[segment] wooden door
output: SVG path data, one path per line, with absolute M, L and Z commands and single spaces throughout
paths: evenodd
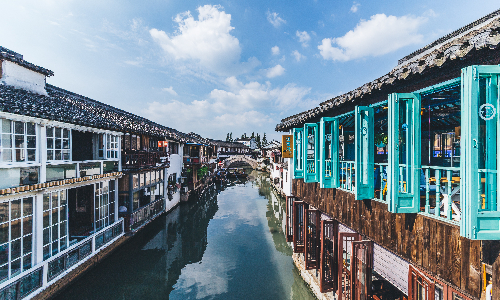
M 339 300 L 349 300 L 353 299 L 351 293 L 352 288 L 351 267 L 352 242 L 358 241 L 360 239 L 359 234 L 355 233 L 349 233 L 343 232 L 338 234 L 338 289 L 337 293 Z
M 304 253 L 304 219 L 305 211 L 307 204 L 302 201 L 294 201 L 293 216 L 293 235 L 294 253 Z
M 320 225 L 320 218 L 321 214 L 319 210 L 313 209 L 305 209 L 305 225 L 304 227 L 305 247 L 304 251 L 305 267 L 306 270 L 317 269 L 319 268 L 320 252 L 320 232 L 321 234 Z
M 352 242 L 352 265 L 351 269 L 352 287 L 352 291 L 353 299 L 358 300 L 366 300 L 371 299 L 372 280 L 373 260 L 373 241 L 358 241 L 356 242 Z
M 338 267 L 337 261 L 338 223 L 332 220 L 321 220 L 321 249 L 320 253 L 321 258 L 320 263 L 320 292 L 324 293 L 336 290 L 338 285 L 337 281 Z
M 292 196 L 287 196 L 286 199 L 286 241 L 289 242 L 293 242 L 293 220 L 294 220 L 293 216 L 293 212 L 294 202 L 296 198 Z

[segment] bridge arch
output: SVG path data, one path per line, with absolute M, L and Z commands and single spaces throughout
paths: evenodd
M 230 165 L 237 163 L 244 163 L 249 165 L 254 169 L 256 169 L 258 165 L 258 161 L 248 156 L 242 155 L 233 155 L 235 156 L 231 156 L 224 160 L 224 165 L 227 169 Z

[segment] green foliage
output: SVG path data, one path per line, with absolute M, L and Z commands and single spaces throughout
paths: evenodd
M 208 167 L 206 166 L 201 167 L 200 169 L 198 169 L 197 173 L 198 177 L 203 177 L 208 171 Z

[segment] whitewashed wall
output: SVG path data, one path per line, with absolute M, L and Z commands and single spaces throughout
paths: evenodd
M 36 72 L 9 61 L 5 60 L 2 63 L 2 67 L 1 82 L 6 85 L 10 85 L 15 87 L 20 88 L 40 94 L 47 95 L 45 88 L 45 75 Z

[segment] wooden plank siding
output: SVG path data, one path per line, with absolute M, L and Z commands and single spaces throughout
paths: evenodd
M 294 179 L 292 183 L 292 194 L 301 200 L 315 207 L 340 222 L 410 262 L 475 297 L 480 298 L 481 294 L 481 242 L 467 239 L 460 236 L 459 226 L 450 224 L 419 214 L 392 214 L 387 209 L 387 204 L 373 200 L 356 201 L 353 194 L 339 189 L 321 188 L 319 183 L 304 183 L 302 179 Z

